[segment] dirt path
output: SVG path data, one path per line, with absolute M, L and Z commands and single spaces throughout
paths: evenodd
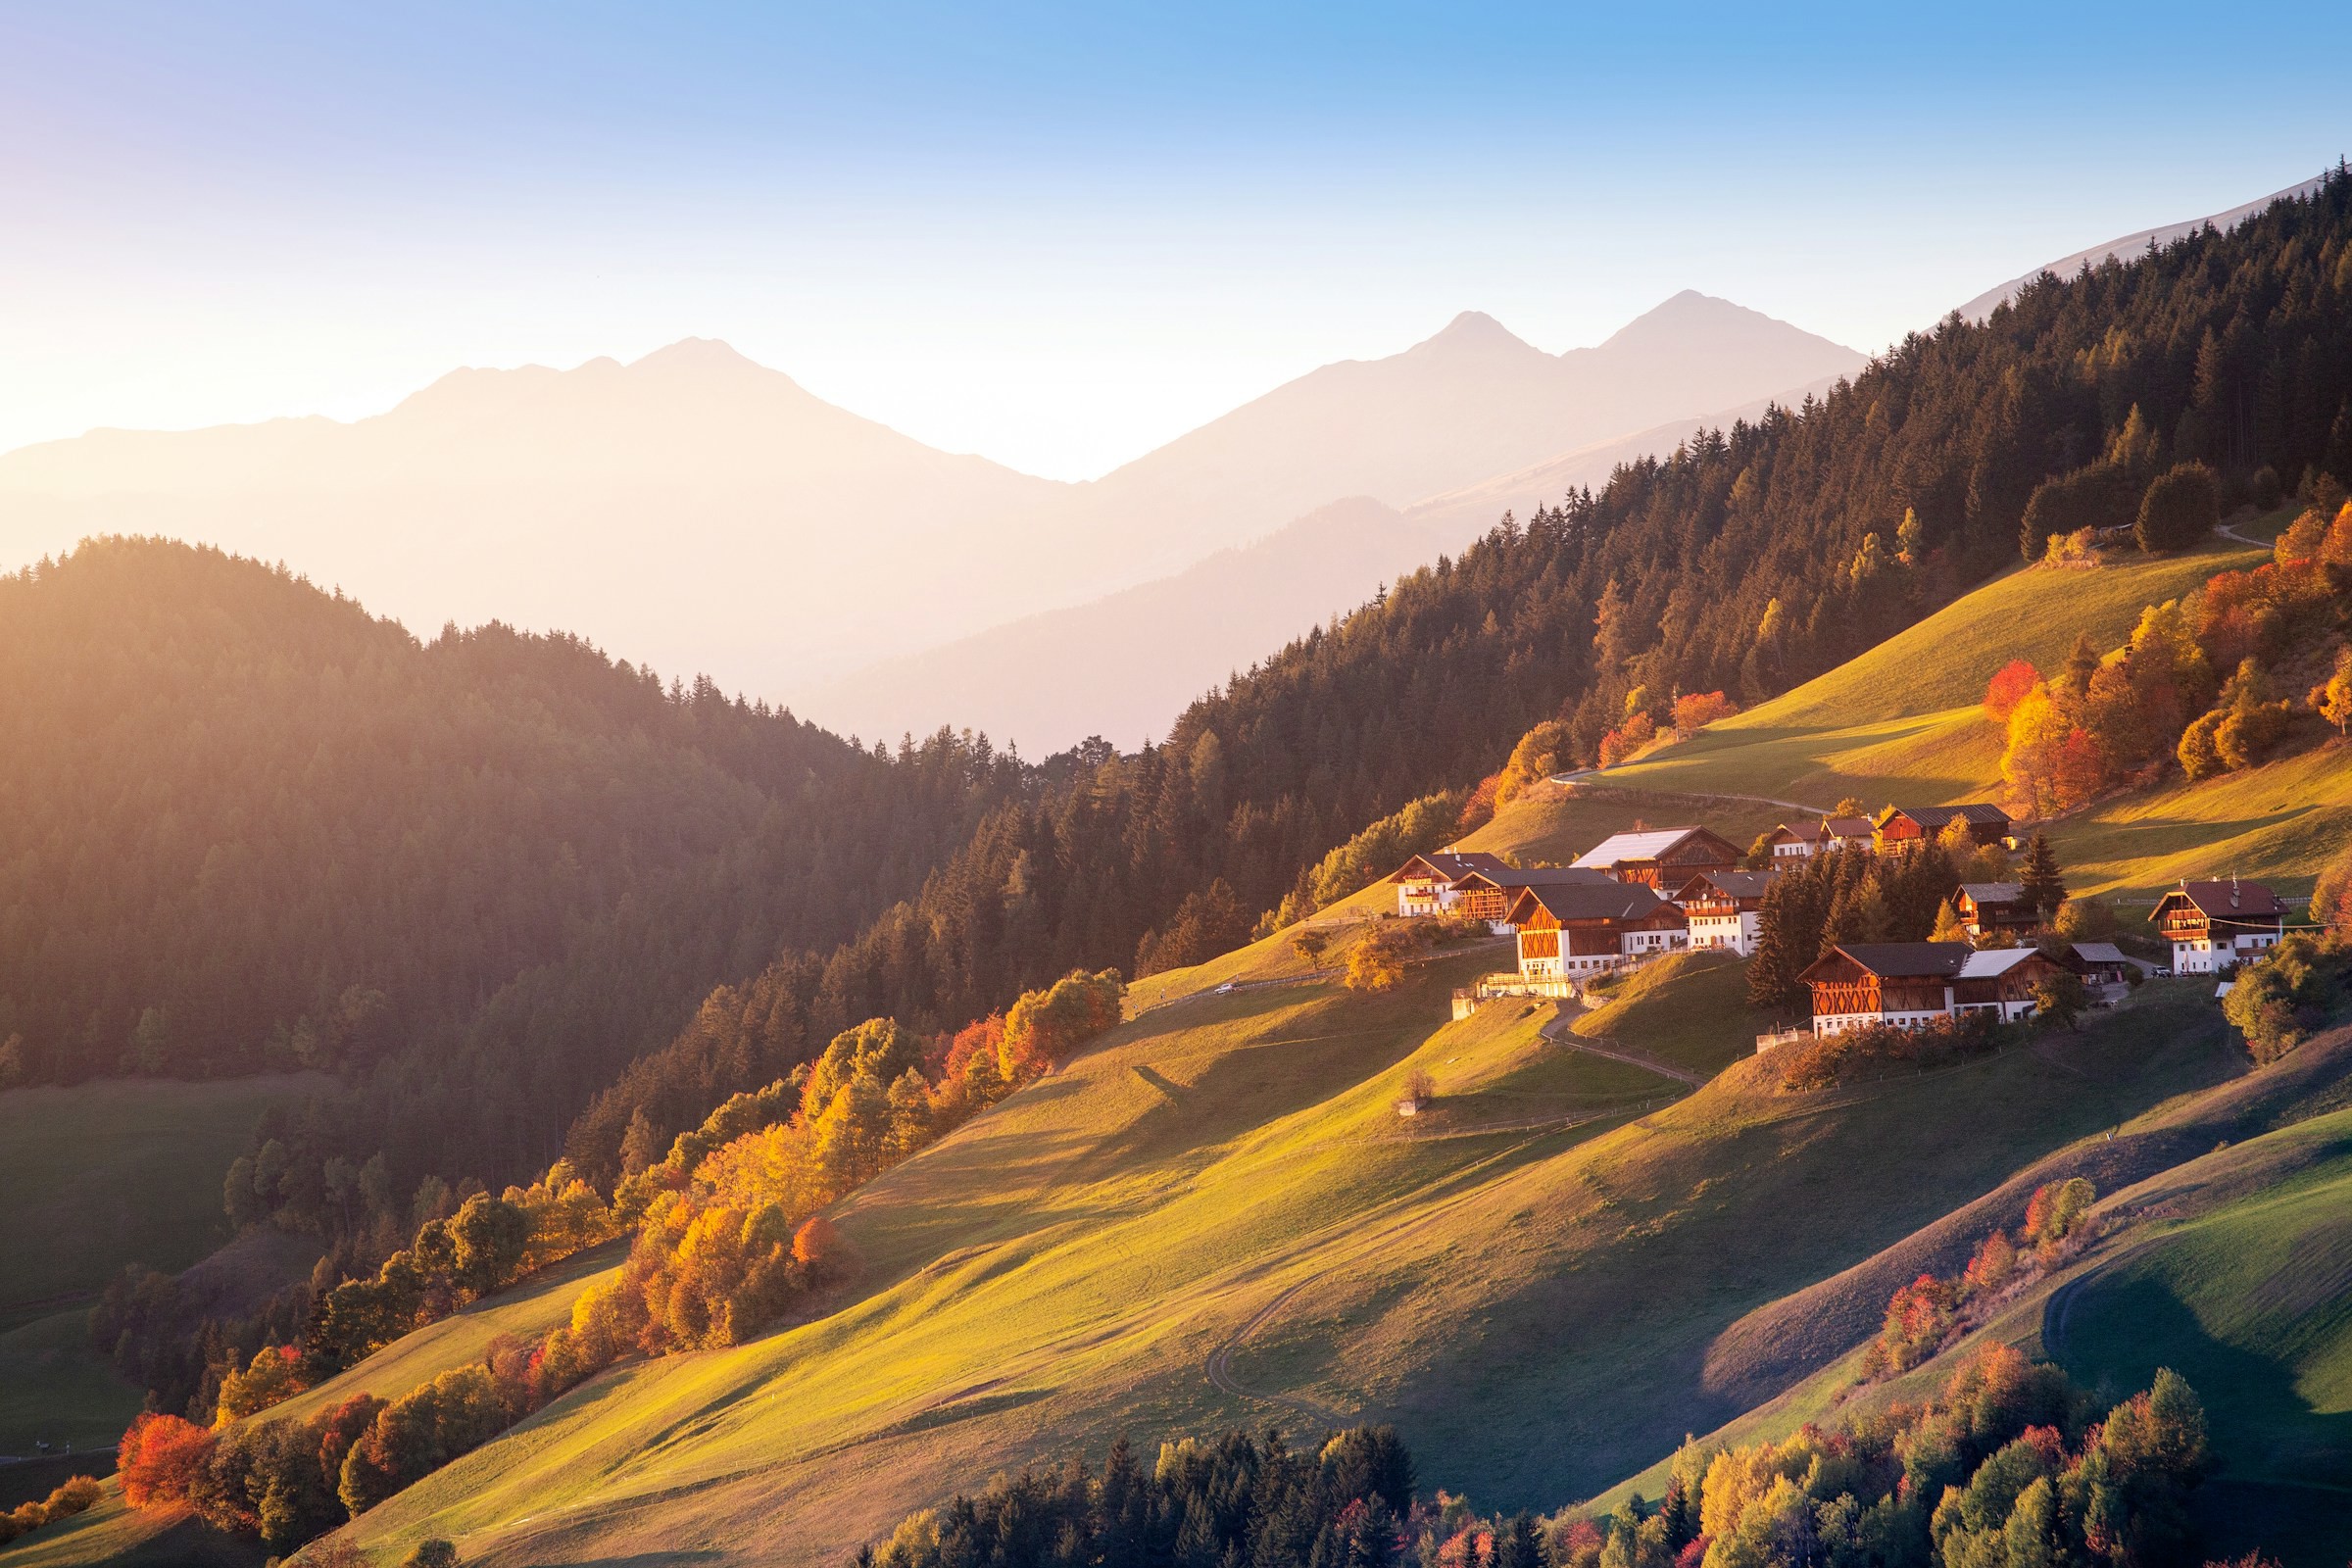
M 1636 1067 L 1677 1080 L 1695 1089 L 1706 1081 L 1703 1075 L 1645 1054 L 1609 1047 L 1573 1032 L 1572 1023 L 1576 1014 L 1555 1003 L 1555 1018 L 1539 1029 L 1543 1038 L 1556 1045 Z
M 2265 550 L 2271 550 L 2275 548 L 2272 543 L 2252 538 L 2237 532 L 2230 523 L 2224 521 L 2216 524 L 2216 531 L 2226 538 L 2243 545 Z

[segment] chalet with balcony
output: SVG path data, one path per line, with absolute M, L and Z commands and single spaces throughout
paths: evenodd
M 2183 882 L 2161 899 L 2151 918 L 2172 946 L 2175 974 L 2208 974 L 2260 956 L 2279 941 L 2288 909 L 2266 885 L 2232 879 L 2226 881 Z
M 1486 921 L 1496 936 L 1512 932 L 1509 914 L 1521 892 L 1530 887 L 1567 885 L 1615 885 L 1614 879 L 1597 870 L 1553 866 L 1520 867 L 1500 866 L 1473 871 L 1460 880 L 1453 914 Z
M 1891 944 L 1843 944 L 1834 947 L 1800 975 L 1813 993 L 1813 1032 L 1821 1037 L 1871 1026 L 1918 1028 L 1939 1020 L 1989 1012 L 2004 1022 L 2030 1017 L 2035 1010 L 2033 986 L 2059 967 L 2031 948 L 1980 951 L 1958 941 Z
M 1829 851 L 1851 848 L 1872 848 L 1874 825 L 1868 817 L 1831 815 L 1814 822 L 1779 825 L 1772 834 L 1771 845 L 1776 863 L 1802 860 Z
M 1692 950 L 1730 951 L 1746 957 L 1754 952 L 1764 895 L 1774 878 L 1771 872 L 1732 871 L 1705 873 L 1689 879 L 1674 895 L 1674 901 L 1683 910 L 1689 922 L 1689 947 Z
M 1440 851 L 1414 857 L 1386 880 L 1396 887 L 1397 914 L 1404 916 L 1450 914 L 1489 921 L 1500 935 L 1508 930 L 1503 920 L 1521 889 L 1541 883 L 1564 882 L 1608 883 L 1614 880 L 1602 872 L 1552 866 L 1515 867 L 1491 853 Z
M 1915 843 L 1939 837 L 1953 820 L 1966 821 L 1973 842 L 1981 846 L 2001 843 L 2010 836 L 2014 822 L 1999 807 L 1982 803 L 1942 807 L 1887 808 L 1873 822 L 1873 847 L 1877 854 L 1891 854 Z
M 1981 939 L 1989 933 L 2000 934 L 2029 931 L 2039 923 L 2040 911 L 2026 901 L 2022 883 L 2004 882 L 2000 883 L 1962 883 L 1950 901 L 1956 913 L 1971 937 Z
M 1386 880 L 1396 887 L 1397 914 L 1405 916 L 1432 915 L 1448 912 L 1459 899 L 1462 880 L 1477 871 L 1510 869 L 1497 857 L 1480 852 L 1439 851 L 1413 857 Z
M 1690 877 L 1713 871 L 1731 871 L 1737 866 L 1742 852 L 1719 835 L 1701 826 L 1640 830 L 1613 835 L 1572 862 L 1575 868 L 1600 871 L 1622 883 L 1637 883 L 1664 893 L 1680 888 Z
M 1605 884 L 1548 882 L 1522 889 L 1506 919 L 1517 931 L 1520 977 L 1526 982 L 1554 982 L 1591 976 L 1686 948 L 1690 926 L 1684 911 L 1643 884 L 1611 881 Z

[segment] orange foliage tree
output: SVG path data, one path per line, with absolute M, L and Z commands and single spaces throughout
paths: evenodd
M 2013 659 L 1993 675 L 1985 690 L 1983 705 L 1987 714 L 1995 721 L 2005 724 L 2016 708 L 2041 679 L 2032 662 L 2023 659 Z
M 120 1441 L 116 1464 L 127 1504 L 138 1509 L 182 1505 L 190 1501 L 214 1446 L 214 1436 L 206 1429 L 173 1415 L 146 1411 L 135 1419 Z
M 1721 690 L 1712 692 L 1685 694 L 1675 701 L 1673 711 L 1674 727 L 1679 736 L 1688 738 L 1714 721 L 1735 715 L 1740 710 Z

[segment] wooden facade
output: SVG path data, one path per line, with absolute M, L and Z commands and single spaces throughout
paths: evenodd
M 2010 835 L 2013 823 L 2007 812 L 1998 807 L 1981 802 L 1950 807 L 1887 808 L 1873 823 L 1873 848 L 1880 854 L 1895 853 L 1909 845 L 1938 837 L 1954 819 L 1966 821 L 1973 842 L 1981 846 L 2000 843 Z
M 1735 869 L 1743 852 L 1704 826 L 1637 831 L 1613 835 L 1573 862 L 1576 868 L 1599 870 L 1620 881 L 1665 891 L 1677 889 L 1694 875 Z
M 2059 967 L 2033 949 L 1976 951 L 1964 942 L 1838 945 L 1823 956 L 1801 975 L 1813 994 L 1813 1031 L 1826 1035 L 1873 1025 L 1915 1027 L 1935 1021 L 1987 1011 L 2006 1021 L 2030 1016 L 2035 1008 L 2034 987 Z
M 2180 974 L 2212 973 L 2261 957 L 2281 939 L 2287 909 L 2267 885 L 2233 879 L 2228 881 L 2186 882 L 2162 897 L 2151 918 L 2173 949 L 2174 970 Z

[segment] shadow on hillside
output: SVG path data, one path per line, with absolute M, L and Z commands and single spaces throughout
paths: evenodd
M 2215 1480 L 2197 1499 L 2196 1512 L 2207 1533 L 2206 1556 L 2232 1557 L 2259 1545 L 2297 1568 L 2300 1562 L 2341 1564 L 2352 1552 L 2352 1511 L 2341 1489 L 2352 1469 L 2352 1412 L 2320 1412 L 2296 1391 L 2294 1371 L 2278 1361 L 2215 1339 L 2164 1282 L 2126 1264 L 2053 1298 L 2044 1319 L 2043 1342 L 2066 1371 L 2107 1406 L 2148 1387 L 2160 1367 L 2168 1366 L 2189 1381 L 2206 1405 Z M 2352 1250 L 2341 1245 L 2319 1250 L 2333 1254 L 2324 1264 L 2338 1274 Z M 2313 1249 L 2300 1245 L 2279 1273 L 2300 1273 Z
M 2172 816 L 2149 817 L 2121 822 L 2098 822 L 2093 825 L 2098 837 L 2098 850 L 2101 860 L 2143 859 L 2183 853 L 2290 823 L 2305 816 L 2318 808 L 2305 807 L 2255 816 L 2234 816 L 2223 821 Z

